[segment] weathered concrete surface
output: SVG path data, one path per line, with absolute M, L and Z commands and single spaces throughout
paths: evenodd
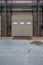
M 27 41 L 23 40 L 2 40 L 4 41 L 0 40 L 0 65 L 43 65 L 43 45 L 38 46 L 30 44 L 32 41 L 31 41 L 25 40 Z
M 37 40 L 42 41 L 43 41 L 43 37 L 31 37 L 30 39 L 26 39 L 26 40 L 30 40 L 31 42 L 31 40 L 35 41 L 39 41 Z M 13 38 L 15 37 L 0 37 L 0 40 L 16 40 L 16 41 L 18 40 Z M 19 41 L 23 40 L 25 40 L 21 38 L 21 39 L 22 40 L 18 39 Z
M 1 16 L 0 16 L 0 36 L 1 36 Z M 0 14 L 1 15 L 1 14 Z

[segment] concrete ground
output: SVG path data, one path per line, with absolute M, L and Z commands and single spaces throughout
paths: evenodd
M 43 65 L 43 39 L 42 37 L 40 41 L 39 37 L 38 40 L 35 38 L 33 39 L 35 40 L 11 40 L 12 38 L 11 39 L 9 38 L 5 39 L 7 38 L 2 39 L 4 40 L 0 39 L 0 65 Z M 42 41 L 42 44 L 38 45 L 32 44 L 30 43 L 35 41 L 38 41 L 41 43 Z
M 14 37 L 0 37 L 0 40 L 16 40 L 12 38 Z M 33 38 L 28 40 L 43 40 L 43 37 L 30 37 Z

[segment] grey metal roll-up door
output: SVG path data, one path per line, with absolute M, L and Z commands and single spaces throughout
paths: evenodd
M 1 13 L 0 15 L 0 37 L 1 35 Z
M 32 13 L 28 12 L 14 12 L 12 16 L 12 36 L 32 36 L 33 34 L 33 30 L 32 21 L 33 17 L 32 19 Z

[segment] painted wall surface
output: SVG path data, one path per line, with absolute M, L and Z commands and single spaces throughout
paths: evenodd
M 14 14 L 13 12 L 12 19 L 12 36 L 32 36 L 33 34 L 33 30 L 32 21 L 33 17 L 32 19 L 32 13 L 28 12 L 15 12 Z

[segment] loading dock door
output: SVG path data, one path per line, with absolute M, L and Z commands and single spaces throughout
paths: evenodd
M 12 16 L 12 36 L 32 36 L 33 34 L 32 29 L 33 31 L 32 24 L 32 13 L 28 12 L 14 12 Z
M 0 16 L 0 37 L 1 35 L 1 14 Z

